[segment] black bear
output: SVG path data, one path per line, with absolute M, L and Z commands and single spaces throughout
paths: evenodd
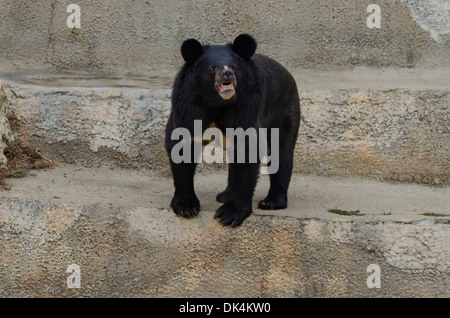
M 268 128 L 269 142 L 272 129 L 277 129 L 278 135 L 279 167 L 277 172 L 270 175 L 270 189 L 266 198 L 260 201 L 258 207 L 262 209 L 282 209 L 287 207 L 287 194 L 293 166 L 293 157 L 300 121 L 300 109 L 298 92 L 294 78 L 285 68 L 271 58 L 255 53 L 258 44 L 252 36 L 242 33 L 233 42 L 226 45 L 203 45 L 194 39 L 185 40 L 181 47 L 181 53 L 185 62 L 174 81 L 172 95 L 172 109 L 166 128 L 165 146 L 170 158 L 170 163 L 174 181 L 175 191 L 171 206 L 177 215 L 189 218 L 197 215 L 200 209 L 200 204 L 194 189 L 195 160 L 175 162 L 171 156 L 172 150 L 179 140 L 173 140 L 172 134 L 176 128 L 185 128 L 194 136 L 194 121 L 201 122 L 202 133 L 213 123 L 225 134 L 227 128 Z M 217 195 L 217 201 L 224 203 L 214 214 L 222 225 L 239 226 L 252 212 L 252 200 L 259 173 L 260 160 L 253 162 L 248 161 L 229 163 L 228 185 L 224 192 Z M 275 148 L 268 142 L 268 152 Z M 189 139 L 190 144 L 193 148 L 194 139 Z M 244 147 L 250 146 L 248 139 Z

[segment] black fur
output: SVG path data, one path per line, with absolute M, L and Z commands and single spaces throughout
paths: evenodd
M 289 72 L 277 62 L 261 54 L 254 54 L 257 46 L 256 41 L 249 35 L 244 34 L 237 37 L 232 44 L 221 46 L 203 46 L 193 38 L 182 43 L 181 53 L 186 62 L 179 72 L 174 83 L 172 95 L 172 110 L 166 128 L 166 148 L 170 158 L 172 148 L 179 140 L 171 140 L 171 132 L 178 127 L 187 128 L 193 137 L 194 120 L 202 120 L 202 132 L 213 122 L 225 135 L 225 129 L 242 127 L 245 131 L 248 127 L 260 128 L 278 128 L 280 136 L 279 151 L 279 169 L 277 173 L 270 175 L 270 189 L 266 198 L 259 202 L 259 209 L 281 209 L 287 207 L 287 193 L 292 171 L 294 147 L 296 143 L 300 120 L 300 110 L 298 93 L 295 81 Z M 216 212 L 215 216 L 222 225 L 239 226 L 252 212 L 252 199 L 259 172 L 259 163 L 246 163 L 229 163 L 228 186 L 224 192 L 218 194 L 217 200 L 224 203 Z M 176 214 L 186 217 L 192 217 L 198 214 L 201 205 L 195 193 L 193 181 L 196 163 L 175 163 L 170 159 L 175 188 L 175 192 L 171 205 Z M 236 81 L 234 97 L 228 99 L 222 98 L 215 87 L 220 71 L 224 65 L 233 66 L 233 76 Z

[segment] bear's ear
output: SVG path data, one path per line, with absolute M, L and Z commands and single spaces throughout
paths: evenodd
M 189 39 L 184 41 L 181 47 L 181 53 L 184 60 L 188 63 L 192 63 L 202 56 L 203 52 L 203 48 L 201 44 L 197 40 L 193 39 Z
M 237 37 L 236 38 L 233 43 L 232 46 L 233 51 L 245 59 L 249 59 L 255 52 L 257 47 L 257 43 L 255 39 L 251 36 L 247 34 L 242 34 Z

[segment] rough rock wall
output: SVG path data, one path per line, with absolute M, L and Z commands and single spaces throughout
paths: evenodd
M 348 89 L 350 90 L 310 91 L 302 91 L 300 96 L 303 109 L 303 121 L 297 149 L 296 164 L 300 171 L 336 175 L 360 175 L 378 178 L 433 184 L 447 184 L 450 180 L 450 95 L 448 89 L 397 89 L 383 90 L 361 89 Z
M 449 297 L 449 233 L 447 224 L 425 221 L 406 223 L 380 221 L 367 223 L 338 218 L 328 221 L 316 219 L 300 219 L 272 216 L 248 218 L 244 226 L 232 231 L 217 224 L 210 213 L 202 213 L 192 221 L 174 217 L 170 211 L 145 208 L 120 209 L 112 206 L 107 210 L 98 205 L 87 206 L 65 203 L 29 201 L 4 198 L 0 202 L 0 221 L 3 225 L 0 243 L 1 251 L 8 251 L 0 255 L 2 282 L 0 297 L 35 297 L 444 297 Z M 75 263 L 81 267 L 81 289 L 67 289 L 67 266 Z M 381 269 L 381 288 L 368 288 L 366 282 L 369 275 L 366 269 L 370 264 L 378 264 Z
M 362 176 L 385 180 L 392 180 L 439 185 L 450 183 L 450 97 L 448 89 L 341 89 L 337 90 L 301 90 L 302 120 L 295 155 L 295 172 L 325 175 Z M 77 88 L 64 89 L 58 88 L 17 88 L 12 110 L 21 124 L 21 140 L 37 143 L 47 157 L 71 163 L 94 165 L 113 161 L 125 166 L 144 167 L 160 170 L 168 168 L 168 159 L 164 147 L 164 129 L 170 109 L 170 89 L 143 90 L 139 89 Z
M 6 166 L 7 160 L 4 154 L 4 151 L 7 146 L 7 141 L 12 138 L 12 132 L 6 114 L 6 109 L 5 102 L 7 97 L 1 85 L 0 86 L 0 167 Z

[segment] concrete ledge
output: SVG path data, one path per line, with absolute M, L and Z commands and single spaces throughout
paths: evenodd
M 11 180 L 12 191 L 0 192 L 0 274 L 2 278 L 1 297 L 301 297 L 449 297 L 450 237 L 449 189 L 412 185 L 396 185 L 364 180 L 335 179 L 294 175 L 289 209 L 268 214 L 255 208 L 254 212 L 241 227 L 233 229 L 221 226 L 213 217 L 213 212 L 220 204 L 214 201 L 214 195 L 223 185 L 224 176 L 216 173 L 199 175 L 196 182 L 202 210 L 198 217 L 189 220 L 177 217 L 165 208 L 170 202 L 171 179 L 160 177 L 149 171 L 94 169 L 72 166 L 63 166 L 22 179 Z M 67 288 L 67 267 L 72 264 L 80 265 L 81 289 Z M 381 268 L 381 288 L 369 289 L 366 283 L 369 274 L 367 268 L 372 263 Z M 326 212 L 327 207 L 358 208 L 364 216 L 341 216 Z M 266 192 L 268 180 L 262 179 L 258 187 L 255 201 Z M 423 216 L 422 211 L 445 212 L 448 216 L 440 217 Z M 373 204 L 384 196 L 386 201 Z M 354 188 L 363 189 L 356 194 Z M 410 200 L 420 195 L 420 199 Z
M 449 113 L 450 101 L 448 69 L 386 70 L 374 70 L 360 68 L 352 71 L 332 72 L 319 72 L 294 70 L 300 91 L 302 118 L 295 158 L 295 172 L 325 175 L 362 176 L 385 180 L 392 180 L 423 183 L 434 185 L 447 185 L 450 180 L 450 146 Z M 163 143 L 164 129 L 170 110 L 170 94 L 171 76 L 157 79 L 129 78 L 112 78 L 93 76 L 50 74 L 39 75 L 15 74 L 3 79 L 7 115 L 16 127 L 22 140 L 42 149 L 43 154 L 58 161 L 94 166 L 106 162 L 113 162 L 123 167 L 167 169 L 167 158 Z

